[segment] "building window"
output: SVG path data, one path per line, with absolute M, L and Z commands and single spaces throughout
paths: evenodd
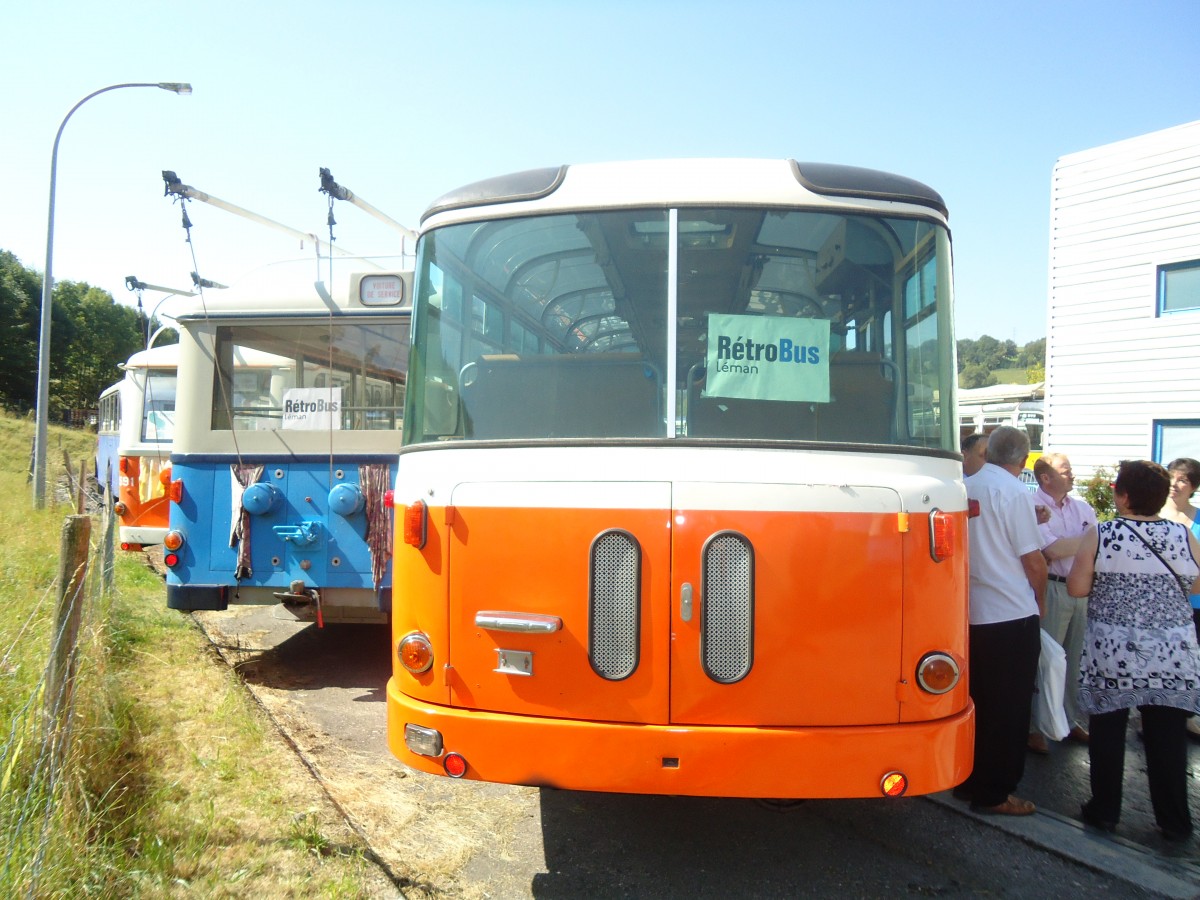
M 1196 310 L 1200 309 L 1200 259 L 1186 262 L 1159 266 L 1157 273 L 1157 306 L 1159 315 L 1176 312 Z
M 1162 420 L 1154 422 L 1153 459 L 1164 465 L 1175 459 L 1182 457 L 1200 459 L 1200 419 L 1191 420 Z

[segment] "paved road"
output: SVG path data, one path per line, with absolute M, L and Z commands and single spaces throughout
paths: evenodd
M 1022 794 L 1036 800 L 1042 812 L 1026 819 L 975 816 L 948 794 L 894 801 L 811 801 L 783 814 L 743 800 L 593 794 L 453 781 L 411 772 L 386 749 L 384 691 L 390 659 L 388 629 L 378 626 L 332 626 L 323 630 L 292 622 L 270 607 L 195 615 L 396 878 L 403 896 L 527 897 L 744 897 L 937 895 L 1027 897 L 1200 897 L 1197 842 L 1168 846 L 1151 829 L 1139 744 L 1131 735 L 1126 812 L 1118 838 L 1091 832 L 1072 819 L 1087 791 L 1087 748 L 1053 744 L 1049 757 L 1029 757 Z

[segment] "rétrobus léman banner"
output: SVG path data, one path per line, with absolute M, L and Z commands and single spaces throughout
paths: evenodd
M 286 430 L 341 430 L 341 386 L 316 388 L 295 388 L 285 391 L 283 398 L 283 416 L 282 427 Z
M 829 378 L 829 353 L 830 329 L 828 320 L 711 314 L 708 321 L 707 372 L 704 396 L 759 400 L 795 401 L 828 403 L 830 399 Z

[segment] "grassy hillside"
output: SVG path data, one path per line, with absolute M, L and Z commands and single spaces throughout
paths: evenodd
M 0 845 L 0 896 L 63 897 L 396 897 L 396 889 L 363 856 L 362 848 L 292 752 L 286 747 L 230 669 L 219 661 L 190 617 L 166 610 L 162 580 L 136 555 L 117 553 L 115 591 L 103 596 L 96 578 L 85 612 L 73 713 L 61 727 L 51 729 L 42 713 L 41 687 L 52 630 L 59 537 L 69 505 L 36 512 L 27 480 L 33 421 L 0 416 L 0 526 L 5 536 L 0 571 L 0 713 L 10 725 L 7 736 L 0 732 Z M 55 477 L 63 474 L 62 449 L 69 451 L 74 471 L 93 454 L 93 435 L 51 428 L 47 466 Z M 55 740 L 67 748 L 59 759 L 44 753 Z M 98 518 L 91 529 L 94 548 L 103 532 Z

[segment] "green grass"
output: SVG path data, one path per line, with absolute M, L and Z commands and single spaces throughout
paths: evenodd
M 192 618 L 166 609 L 163 581 L 135 555 L 118 553 L 113 592 L 101 596 L 97 579 L 84 617 L 72 715 L 66 727 L 48 731 L 39 691 L 51 639 L 60 530 L 71 505 L 34 511 L 26 473 L 33 422 L 0 416 L 0 527 L 5 535 L 0 568 L 0 714 L 7 725 L 0 738 L 0 896 L 65 897 L 365 897 L 396 893 L 364 856 L 362 848 L 226 665 L 219 662 Z M 70 452 L 74 470 L 93 453 L 93 435 L 54 428 L 47 446 L 50 475 L 62 473 L 62 447 Z M 44 754 L 48 734 L 62 740 L 63 754 L 53 765 Z M 93 523 L 93 547 L 101 537 L 100 521 Z

